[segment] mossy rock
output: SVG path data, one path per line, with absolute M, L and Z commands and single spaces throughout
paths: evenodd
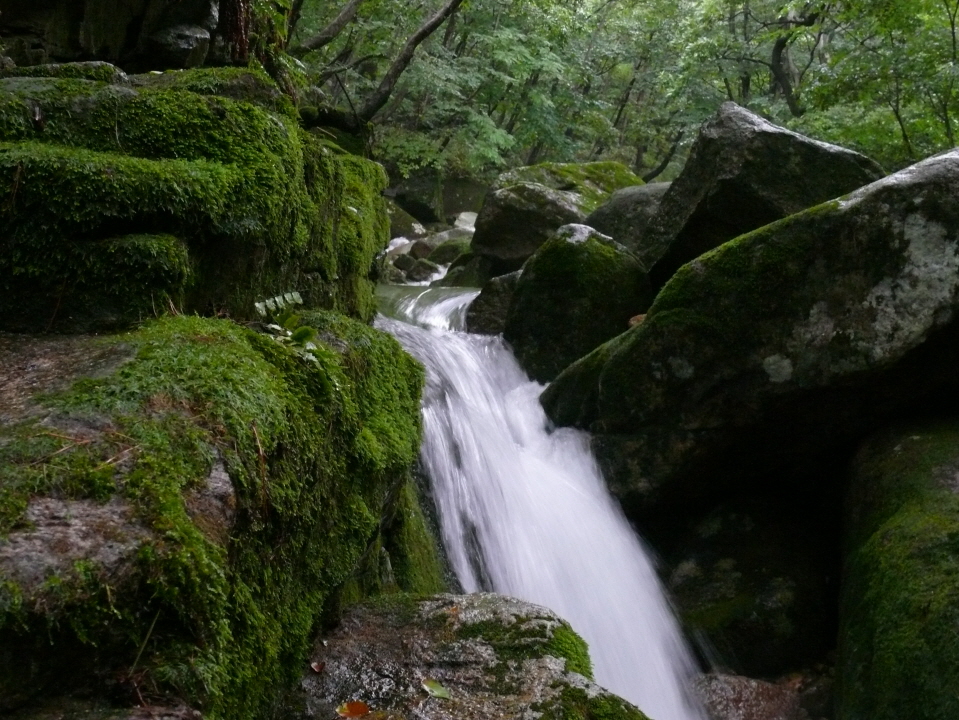
M 370 273 L 376 254 L 385 246 L 388 221 L 379 192 L 387 182 L 380 166 L 343 152 L 299 128 L 293 112 L 280 101 L 272 112 L 231 88 L 263 88 L 269 80 L 248 71 L 197 70 L 174 73 L 170 80 L 136 89 L 92 80 L 21 77 L 0 79 L 0 181 L 7 199 L 0 208 L 6 232 L 0 240 L 0 327 L 21 331 L 52 330 L 79 331 L 122 327 L 169 307 L 243 318 L 252 315 L 254 302 L 283 291 L 298 290 L 310 304 L 370 319 L 374 311 Z M 131 282 L 109 262 L 114 237 L 175 237 L 182 248 L 173 277 L 169 269 L 172 255 L 154 242 L 123 242 L 140 278 L 152 275 L 165 279 L 154 286 Z M 124 307 L 115 312 L 118 297 Z
M 581 197 L 580 207 L 587 215 L 600 206 L 616 190 L 630 186 L 643 185 L 643 180 L 621 163 L 613 161 L 602 161 L 589 163 L 560 163 L 550 162 L 517 168 L 501 174 L 493 185 L 492 191 L 521 183 L 536 183 L 557 190 L 573 192 Z
M 660 289 L 683 264 L 735 237 L 824 202 L 851 192 L 882 177 L 885 172 L 874 161 L 852 150 L 814 140 L 773 124 L 732 102 L 725 102 L 715 116 L 702 126 L 681 173 L 662 198 L 656 213 L 645 229 L 641 250 L 655 290 Z
M 82 79 L 124 85 L 129 83 L 129 78 L 121 69 L 109 63 L 101 61 L 89 61 L 68 63 L 37 65 L 0 69 L 0 77 L 42 77 L 68 79 Z
M 527 182 L 492 191 L 487 197 L 476 221 L 476 229 L 471 242 L 471 252 L 489 259 L 493 265 L 494 274 L 503 274 L 516 270 L 557 230 L 563 225 L 582 222 L 587 215 L 580 206 L 580 196 L 572 191 L 557 190 L 538 183 Z
M 510 343 L 520 364 L 534 380 L 549 382 L 567 366 L 605 342 L 628 329 L 629 318 L 646 310 L 653 297 L 644 270 L 637 260 L 609 238 L 584 225 L 566 225 L 534 253 L 524 266 L 511 300 L 503 331 L 504 338 Z
M 587 646 L 568 624 L 547 609 L 527 602 L 488 593 L 466 595 L 412 596 L 386 596 L 349 609 L 340 627 L 316 640 L 312 661 L 323 666 L 323 672 L 305 672 L 301 682 L 309 717 L 330 717 L 345 699 L 362 701 L 379 717 L 397 720 L 410 716 L 410 708 L 430 704 L 434 714 L 466 720 L 485 720 L 492 717 L 521 717 L 532 709 L 539 717 L 560 720 L 646 720 L 646 715 L 630 704 L 593 684 Z M 426 680 L 438 683 L 440 690 L 431 696 L 424 685 Z M 389 683 L 370 683 L 370 675 L 390 678 Z
M 953 188 L 959 180 L 959 153 L 953 152 L 929 159 L 838 200 L 829 202 L 735 239 L 683 266 L 660 292 L 642 322 L 566 369 L 545 391 L 541 400 L 555 423 L 593 430 L 619 457 L 603 457 L 608 479 L 637 511 L 666 499 L 679 503 L 716 498 L 731 490 L 783 473 L 802 473 L 886 420 L 922 402 L 949 402 L 959 390 L 954 369 L 959 357 L 956 323 L 959 301 L 959 209 Z
M 838 720 L 890 720 L 907 717 L 919 720 L 945 720 L 959 716 L 959 647 L 954 632 L 959 623 L 959 485 L 956 480 L 959 469 L 959 424 L 953 420 L 903 425 L 872 437 L 861 448 L 855 460 L 849 492 L 844 576 L 841 609 Z
M 104 338 L 81 337 L 46 341 L 33 351 L 34 339 L 0 345 L 6 367 L 21 368 L 3 396 L 13 410 L 0 427 L 0 710 L 7 712 L 35 701 L 76 693 L 121 707 L 135 705 L 144 692 L 157 704 L 184 703 L 213 717 L 262 718 L 299 674 L 317 623 L 345 590 L 358 596 L 381 591 L 434 592 L 444 586 L 435 546 L 426 529 L 409 473 L 419 449 L 421 368 L 388 336 L 338 314 L 315 311 L 302 317 L 315 330 L 311 356 L 230 321 L 181 316 L 160 319 L 131 334 Z M 75 374 L 77 352 L 103 358 L 86 379 L 62 381 Z M 19 344 L 43 359 L 20 363 Z M 385 552 L 391 573 L 375 573 Z
M 470 242 L 466 239 L 451 239 L 440 243 L 426 258 L 437 265 L 448 265 L 452 263 L 460 256 L 470 251 Z
M 488 258 L 468 252 L 460 255 L 450 266 L 446 275 L 442 278 L 432 283 L 433 287 L 454 287 L 477 288 L 483 287 L 490 279 L 492 272 L 493 262 Z

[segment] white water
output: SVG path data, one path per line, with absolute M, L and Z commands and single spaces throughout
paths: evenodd
M 458 578 L 466 591 L 492 590 L 549 607 L 570 623 L 589 645 L 597 683 L 632 702 L 655 720 L 700 720 L 705 716 L 688 695 L 683 682 L 693 671 L 693 663 L 642 544 L 607 491 L 583 433 L 567 429 L 548 432 L 548 421 L 537 399 L 543 386 L 528 380 L 501 338 L 456 332 L 476 291 L 384 288 L 383 310 L 408 322 L 380 318 L 377 325 L 391 333 L 427 368 L 427 386 L 424 398 L 424 443 L 422 455 L 438 508 L 444 543 Z

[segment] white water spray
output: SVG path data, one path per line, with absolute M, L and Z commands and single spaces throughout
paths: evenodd
M 544 605 L 568 620 L 589 645 L 597 683 L 632 702 L 655 720 L 701 720 L 704 716 L 683 685 L 694 666 L 645 550 L 606 488 L 583 433 L 565 428 L 548 433 L 548 421 L 537 399 L 543 387 L 528 379 L 501 338 L 458 333 L 475 291 L 390 287 L 381 289 L 382 310 L 407 322 L 382 318 L 377 322 L 426 366 L 423 459 L 437 503 L 444 543 L 457 576 L 466 591 L 491 590 Z

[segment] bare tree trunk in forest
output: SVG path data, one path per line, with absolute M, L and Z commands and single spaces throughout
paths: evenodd
M 220 5 L 220 18 L 219 29 L 230 51 L 231 60 L 236 63 L 245 63 L 249 56 L 249 40 L 250 6 L 249 0 L 225 0 Z
M 299 57 L 313 50 L 320 49 L 335 39 L 351 20 L 355 17 L 360 6 L 365 0 L 350 0 L 347 5 L 343 7 L 339 14 L 321 31 L 290 51 L 292 55 Z M 294 11 L 298 20 L 297 6 L 294 5 Z M 302 7 L 302 1 L 298 4 Z
M 666 154 L 659 164 L 653 169 L 642 176 L 644 182 L 650 182 L 661 174 L 667 167 L 674 156 L 685 133 L 685 130 L 679 130 L 673 139 L 671 146 Z
M 773 46 L 770 67 L 775 80 L 782 91 L 784 98 L 791 113 L 795 117 L 800 117 L 804 114 L 805 110 L 800 104 L 785 64 L 784 54 L 791 36 L 784 36 L 778 37 Z
M 386 103 L 394 89 L 400 76 L 410 64 L 419 45 L 425 40 L 462 4 L 463 0 L 449 0 L 412 35 L 385 75 L 377 89 L 367 99 L 359 113 L 359 120 L 363 122 L 369 122 Z

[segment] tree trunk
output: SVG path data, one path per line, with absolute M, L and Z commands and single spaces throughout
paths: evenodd
M 359 120 L 365 123 L 370 121 L 386 103 L 394 89 L 400 76 L 410 64 L 419 45 L 431 35 L 461 4 L 464 0 L 449 0 L 413 34 L 389 69 L 378 87 L 366 101 L 359 113 Z
M 322 48 L 336 38 L 339 34 L 354 17 L 364 0 L 350 0 L 343 8 L 333 21 L 317 34 L 305 41 L 300 45 L 290 51 L 292 55 L 299 57 L 313 50 Z
M 652 181 L 664 171 L 674 156 L 684 135 L 685 131 L 680 129 L 674 137 L 670 148 L 665 156 L 656 167 L 642 176 L 643 181 L 647 183 Z

